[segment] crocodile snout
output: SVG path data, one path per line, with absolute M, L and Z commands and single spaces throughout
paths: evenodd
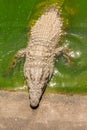
M 37 108 L 39 105 L 40 100 L 42 95 L 42 91 L 40 90 L 34 90 L 30 89 L 29 94 L 30 102 L 30 106 L 33 108 Z
M 33 108 L 37 108 L 39 105 L 39 99 L 35 98 L 31 99 L 30 100 L 30 106 Z

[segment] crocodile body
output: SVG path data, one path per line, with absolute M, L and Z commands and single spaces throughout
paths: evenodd
M 46 87 L 48 82 L 51 78 L 53 73 L 54 66 L 54 62 L 56 58 L 56 56 L 58 56 L 63 52 L 65 48 L 63 47 L 58 47 L 58 43 L 60 39 L 62 32 L 62 23 L 61 18 L 59 12 L 59 10 L 54 8 L 50 8 L 49 10 L 45 11 L 45 13 L 41 16 L 33 27 L 32 27 L 30 36 L 27 47 L 25 49 L 21 50 L 20 49 L 16 55 L 17 59 L 18 58 L 25 56 L 24 73 L 25 78 L 27 83 L 27 85 L 29 88 L 29 92 L 30 104 L 32 107 L 36 107 L 38 106 L 43 93 Z

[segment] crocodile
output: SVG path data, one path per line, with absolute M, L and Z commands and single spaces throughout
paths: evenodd
M 28 42 L 27 47 L 18 51 L 15 56 L 15 58 L 14 67 L 16 64 L 16 60 L 22 57 L 25 57 L 24 70 L 24 76 L 26 80 L 27 85 L 29 89 L 29 93 L 30 105 L 33 109 L 34 108 L 38 107 L 43 94 L 46 88 L 47 84 L 50 80 L 53 74 L 54 70 L 54 63 L 57 57 L 64 53 L 66 49 L 66 47 L 58 45 L 61 38 L 62 32 L 62 28 L 63 24 L 62 19 L 60 15 L 60 12 L 58 8 L 56 8 L 52 7 L 48 9 L 44 11 L 44 12 L 41 16 L 36 22 L 34 26 L 31 28 L 30 35 Z

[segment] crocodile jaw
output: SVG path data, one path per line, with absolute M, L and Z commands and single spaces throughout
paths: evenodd
M 31 88 L 29 92 L 30 106 L 33 108 L 37 108 L 39 105 L 39 103 L 43 93 L 42 89 L 37 90 L 33 90 Z

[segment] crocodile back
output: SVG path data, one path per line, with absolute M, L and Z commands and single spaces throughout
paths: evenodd
M 59 39 L 62 32 L 62 28 L 61 30 L 62 24 L 60 16 L 59 11 L 60 10 L 53 8 L 51 8 L 43 14 L 38 20 L 31 30 L 31 37 L 33 41 L 33 39 L 35 40 L 48 41 L 50 44 L 50 42 L 55 40 L 57 43 L 58 38 Z M 47 44 L 46 42 L 43 44 Z
M 54 8 L 51 8 L 43 14 L 42 15 L 38 20 L 34 26 L 32 27 L 31 32 L 31 33 L 27 48 L 26 49 L 26 59 L 24 67 L 24 74 L 27 82 L 28 88 L 29 86 L 29 91 L 30 103 L 32 107 L 34 107 L 38 106 L 39 102 L 41 98 L 45 88 L 53 73 L 53 62 L 55 58 L 54 57 L 55 48 L 60 38 L 62 31 L 61 26 L 62 28 L 62 24 L 59 12 L 59 10 Z

